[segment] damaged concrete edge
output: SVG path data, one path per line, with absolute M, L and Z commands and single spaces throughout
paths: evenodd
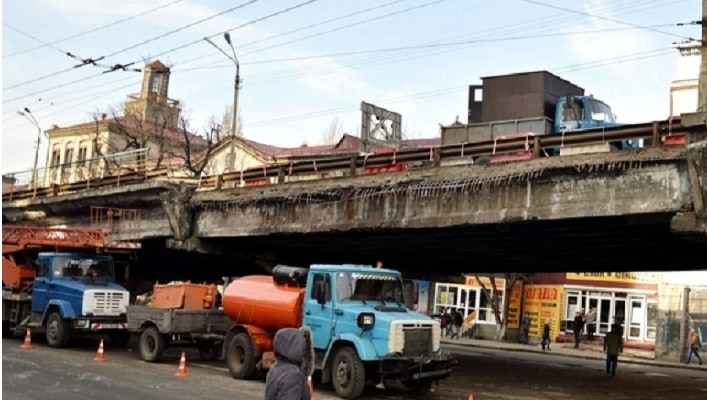
M 451 166 L 432 169 L 411 170 L 404 173 L 337 178 L 323 181 L 303 181 L 265 187 L 196 192 L 192 198 L 190 207 L 200 209 L 212 209 L 247 206 L 270 203 L 315 204 L 344 201 L 353 198 L 370 197 L 412 192 L 426 193 L 467 192 L 502 186 L 506 186 L 538 179 L 547 179 L 564 174 L 620 173 L 626 171 L 645 168 L 659 163 L 684 163 L 688 152 L 684 147 L 672 148 L 640 149 L 629 154 L 597 154 L 568 157 L 552 157 L 533 160 L 528 162 L 506 164 Z

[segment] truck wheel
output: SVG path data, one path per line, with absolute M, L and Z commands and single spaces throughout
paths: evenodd
M 161 360 L 165 347 L 166 347 L 164 338 L 155 327 L 149 327 L 142 332 L 140 339 L 140 352 L 142 360 L 149 362 L 156 362 Z
M 46 329 L 46 340 L 49 345 L 56 348 L 65 347 L 69 341 L 70 331 L 69 322 L 61 318 L 60 314 L 56 311 L 51 313 L 47 320 Z
M 332 367 L 332 381 L 335 391 L 340 398 L 347 399 L 354 399 L 360 397 L 364 391 L 365 383 L 365 367 L 354 349 L 350 347 L 341 347 L 334 356 Z
M 226 354 L 226 360 L 229 370 L 230 375 L 234 378 L 239 379 L 249 379 L 254 375 L 256 363 L 253 348 L 250 337 L 247 333 L 237 333 L 230 342 Z

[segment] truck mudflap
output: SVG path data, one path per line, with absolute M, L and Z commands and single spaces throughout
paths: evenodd
M 71 329 L 79 331 L 92 332 L 110 330 L 122 330 L 127 331 L 128 325 L 124 319 L 118 320 L 96 320 L 84 318 L 79 318 L 71 320 Z
M 432 356 L 408 357 L 388 357 L 381 359 L 379 365 L 380 371 L 380 375 L 385 378 L 392 378 L 407 381 L 422 379 L 426 379 L 437 380 L 446 378 L 450 375 L 454 366 L 458 362 L 449 354 L 440 354 Z

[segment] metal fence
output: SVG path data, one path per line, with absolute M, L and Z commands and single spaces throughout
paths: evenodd
M 72 191 L 113 184 L 127 183 L 144 177 L 150 162 L 148 158 L 149 148 L 133 150 L 77 161 L 3 175 L 3 199 L 9 200 L 55 194 L 59 192 Z

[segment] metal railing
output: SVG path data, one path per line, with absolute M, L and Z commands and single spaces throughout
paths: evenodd
M 3 184 L 3 200 L 13 200 L 23 198 L 33 198 L 38 196 L 55 195 L 61 192 L 67 192 L 98 187 L 108 185 L 119 185 L 144 179 L 147 174 L 149 148 L 143 148 L 82 160 L 47 166 L 36 170 L 30 170 L 4 175 L 12 181 L 10 185 Z
M 641 139 L 648 139 L 653 147 L 685 142 L 672 140 L 688 133 L 688 129 L 672 120 L 653 122 L 574 132 L 529 137 L 525 136 L 514 137 L 501 141 L 492 140 L 481 142 L 446 145 L 436 147 L 408 149 L 379 154 L 358 154 L 313 160 L 296 161 L 283 165 L 266 165 L 241 171 L 200 177 L 197 186 L 204 189 L 218 189 L 229 186 L 259 186 L 274 183 L 283 183 L 293 179 L 324 178 L 328 176 L 353 176 L 367 174 L 373 169 L 382 171 L 395 170 L 387 167 L 403 164 L 414 166 L 441 166 L 443 161 L 494 155 L 499 153 L 528 152 L 530 158 L 537 158 L 546 150 L 552 150 L 563 147 Z M 49 187 L 39 188 L 15 183 L 14 190 L 3 189 L 3 201 L 55 195 L 66 192 L 82 190 L 103 186 L 123 185 L 142 182 L 148 179 L 167 176 L 170 172 L 167 168 L 147 172 L 145 168 L 134 170 L 119 168 L 109 175 L 104 172 L 96 175 L 89 173 L 88 179 L 68 184 L 53 184 Z M 144 151 L 146 161 L 146 149 L 126 153 L 135 153 L 136 160 L 138 151 Z M 27 176 L 31 176 L 31 171 L 26 171 Z

